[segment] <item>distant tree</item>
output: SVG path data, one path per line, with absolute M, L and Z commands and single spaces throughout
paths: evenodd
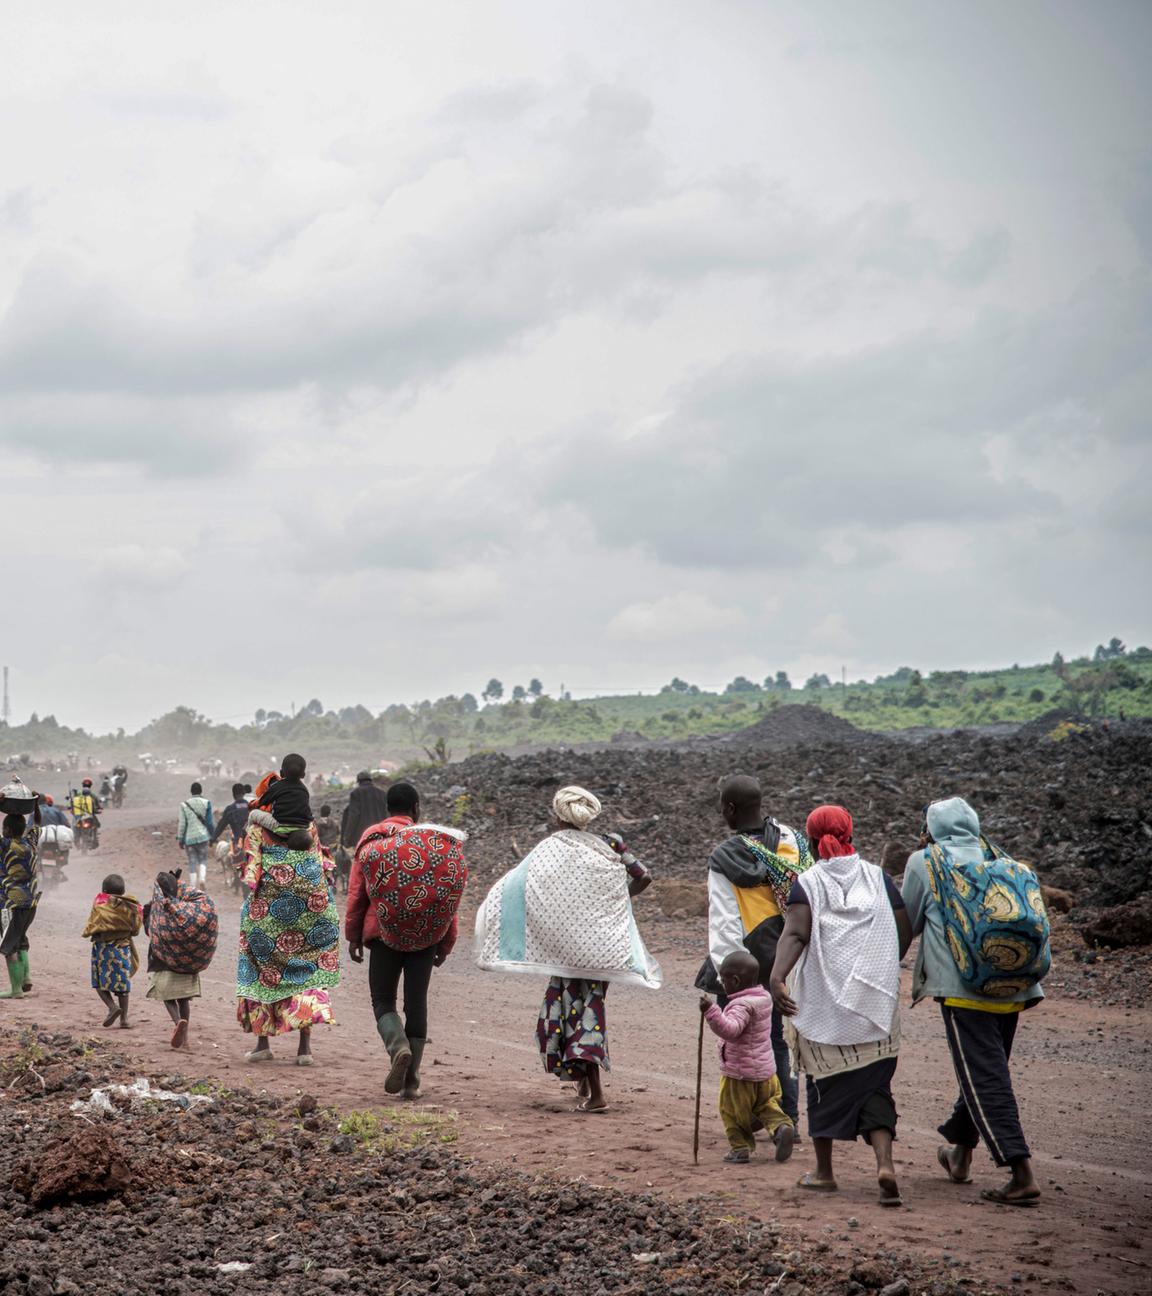
M 268 718 L 268 712 L 263 708 L 259 708 L 255 711 L 254 720 L 257 726 L 263 727 L 266 723 Z
M 475 696 L 469 692 L 464 694 L 460 700 L 462 710 L 464 714 L 474 714 L 478 709 L 478 703 Z
M 786 671 L 778 670 L 775 676 L 775 689 L 778 691 L 788 691 L 792 690 L 793 686 Z
M 831 687 L 831 683 L 829 677 L 825 674 L 818 674 L 814 673 L 805 683 L 804 690 L 812 690 Z
M 518 684 L 514 686 L 512 693 L 512 700 L 515 702 L 523 702 L 527 696 L 527 692 L 522 685 Z
M 491 678 L 481 696 L 485 702 L 492 702 L 500 700 L 503 696 L 504 692 L 504 687 L 501 681 L 495 678 Z
M 737 676 L 726 686 L 724 692 L 728 694 L 755 692 L 759 691 L 759 685 L 743 676 Z
M 306 703 L 301 711 L 301 715 L 318 717 L 324 715 L 324 709 L 322 704 L 318 698 L 313 698 Z
M 1115 660 L 1125 656 L 1127 649 L 1123 642 L 1117 637 L 1113 637 L 1107 645 L 1098 645 L 1095 651 L 1093 661 L 1100 662 Z
M 530 680 L 527 692 L 534 698 L 539 698 L 543 692 L 543 686 L 541 680 L 534 678 Z
M 670 683 L 666 684 L 661 690 L 662 693 L 678 693 L 685 694 L 689 692 L 690 686 L 687 682 L 678 677 L 674 677 Z
M 1028 700 L 1032 703 L 1039 703 L 1045 701 L 1045 694 L 1043 690 L 1039 688 L 1033 688 L 1028 695 Z
M 34 711 L 31 715 L 29 721 L 29 725 L 39 725 L 39 720 L 38 713 Z

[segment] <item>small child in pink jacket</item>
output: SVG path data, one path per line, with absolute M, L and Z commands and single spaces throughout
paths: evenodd
M 712 1031 L 720 1037 L 719 1052 L 721 1075 L 719 1110 L 731 1148 L 724 1158 L 726 1162 L 747 1163 L 756 1145 L 754 1130 L 761 1127 L 774 1139 L 778 1163 L 790 1159 L 796 1133 L 792 1122 L 780 1106 L 781 1086 L 777 1076 L 771 1038 L 772 998 L 759 983 L 759 963 L 750 953 L 741 951 L 727 956 L 717 972 L 727 1000 L 723 1009 L 703 995 L 699 1004 Z

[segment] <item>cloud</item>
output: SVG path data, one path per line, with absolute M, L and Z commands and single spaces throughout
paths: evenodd
M 741 608 L 725 607 L 704 595 L 688 591 L 682 591 L 650 601 L 633 603 L 619 610 L 608 623 L 607 632 L 612 637 L 629 642 L 671 644 L 693 639 L 711 638 L 729 631 L 741 631 L 746 625 L 749 617 Z

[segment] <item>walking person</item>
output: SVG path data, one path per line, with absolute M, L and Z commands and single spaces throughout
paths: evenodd
M 365 770 L 358 773 L 355 786 L 349 796 L 349 801 L 342 815 L 340 840 L 343 846 L 354 853 L 364 832 L 369 828 L 385 820 L 388 816 L 387 799 L 385 791 L 374 783 L 371 773 Z
M 750 952 L 760 967 L 759 984 L 767 988 L 793 885 L 798 876 L 814 863 L 805 835 L 765 814 L 761 786 L 754 777 L 738 774 L 722 779 L 719 788 L 719 810 L 732 835 L 714 849 L 708 861 L 708 956 L 694 984 L 703 991 L 717 995 L 722 1007 L 725 997 L 718 973 L 723 962 L 734 953 Z M 772 1016 L 772 1044 L 781 1091 L 781 1106 L 795 1126 L 798 1122 L 798 1085 L 792 1069 L 780 1011 L 774 1006 Z
M 144 906 L 143 917 L 144 929 L 149 938 L 147 968 L 151 979 L 146 998 L 162 1002 L 173 1023 L 172 1050 L 189 1051 L 191 1001 L 201 996 L 200 974 L 208 967 L 215 953 L 218 935 L 218 920 L 213 902 L 206 892 L 187 885 L 180 880 L 181 869 L 160 872 L 155 881 L 151 901 Z
M 9 979 L 9 990 L 0 991 L 0 998 L 21 999 L 31 988 L 29 961 L 29 930 L 35 918 L 40 895 L 38 850 L 41 810 L 33 792 L 30 799 L 34 802 L 31 824 L 23 814 L 9 813 L 3 819 L 0 838 L 0 905 L 5 923 L 0 949 L 5 961 Z
M 141 931 L 142 907 L 133 895 L 126 894 L 124 880 L 119 874 L 110 874 L 103 881 L 102 888 L 95 898 L 82 936 L 91 940 L 91 983 L 108 1012 L 102 1026 L 111 1027 L 118 1019 L 121 1029 L 130 1029 L 128 1014 L 132 979 L 140 965 L 133 938 Z
M 875 1154 L 880 1206 L 902 1206 L 892 1155 L 898 1117 L 891 1090 L 899 1053 L 898 995 L 901 958 L 911 943 L 911 925 L 899 892 L 881 869 L 862 859 L 853 847 L 853 821 L 845 808 L 826 804 L 809 814 L 805 831 L 820 858 L 793 885 L 770 979 L 772 998 L 790 1023 L 789 1036 L 799 1069 L 806 1074 L 806 1105 L 817 1170 L 802 1177 L 797 1186 L 812 1191 L 837 1192 L 833 1168 L 833 1141 L 863 1138 Z
M 1012 1083 L 1010 1058 L 1021 1013 L 1039 1003 L 1044 997 L 1038 977 L 993 975 L 982 993 L 973 985 L 972 968 L 963 977 L 947 933 L 939 868 L 975 868 L 982 873 L 995 852 L 982 840 L 978 815 L 963 799 L 956 797 L 932 803 L 927 809 L 922 848 L 909 857 L 902 887 L 913 934 L 921 936 L 913 973 L 913 1005 L 928 997 L 940 1004 L 947 1040 L 960 1090 L 951 1114 L 938 1130 L 948 1143 L 936 1153 L 940 1164 L 953 1183 L 970 1184 L 972 1155 L 982 1137 L 996 1165 L 1011 1170 L 1005 1186 L 982 1191 L 984 1199 L 1003 1205 L 1024 1206 L 1035 1204 L 1040 1197 Z M 998 886 L 997 909 L 1006 919 L 1014 915 L 1033 924 L 1044 909 L 1035 876 L 1022 865 L 1014 865 L 1004 886 Z M 1008 943 L 998 940 L 998 959 Z
M 244 1031 L 256 1035 L 256 1046 L 245 1055 L 250 1063 L 271 1062 L 270 1038 L 298 1030 L 297 1066 L 312 1066 L 311 1033 L 315 1025 L 333 1023 L 329 993 L 339 982 L 339 926 L 330 876 L 331 864 L 322 851 L 313 825 L 308 828 L 310 843 L 308 850 L 294 850 L 272 830 L 250 821 L 247 837 L 247 853 L 239 875 L 248 890 L 242 905 L 240 947 L 237 969 L 237 1018 Z M 277 775 L 268 774 L 257 789 L 259 800 Z
M 457 913 L 468 875 L 462 848 L 467 835 L 459 829 L 421 822 L 418 790 L 408 782 L 397 782 L 386 793 L 387 818 L 363 831 L 352 866 L 345 920 L 345 933 L 352 962 L 362 963 L 366 946 L 369 953 L 369 983 L 374 1019 L 391 1061 L 384 1091 L 411 1101 L 420 1098 L 422 1065 L 428 1034 L 428 996 L 433 970 L 445 963 L 458 937 Z M 403 1019 L 397 1011 L 397 995 L 403 979 Z
M 200 782 L 192 782 L 189 797 L 180 806 L 177 831 L 177 841 L 186 854 L 191 884 L 204 888 L 207 881 L 209 842 L 213 839 L 214 827 L 211 802 L 203 796 L 203 790 Z
M 583 788 L 572 786 L 559 789 L 551 805 L 555 830 L 492 887 L 476 919 L 478 962 L 481 969 L 548 975 L 549 980 L 537 1021 L 537 1042 L 546 1073 L 577 1084 L 578 1111 L 591 1115 L 608 1111 L 601 1074 L 610 1069 L 605 999 L 610 981 L 627 981 L 657 990 L 662 982 L 659 965 L 646 951 L 634 918 L 631 900 L 649 886 L 652 876 L 615 833 L 603 837 L 588 831 L 588 825 L 602 813 L 599 798 Z

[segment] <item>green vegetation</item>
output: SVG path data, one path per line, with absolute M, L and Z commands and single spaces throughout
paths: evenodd
M 619 735 L 672 740 L 745 728 L 783 706 L 799 703 L 815 704 L 866 729 L 940 728 L 1026 722 L 1055 709 L 1080 718 L 1152 716 L 1152 648 L 1129 650 L 1116 638 L 1090 656 L 1067 661 L 1058 652 L 1050 663 L 988 671 L 921 671 L 908 667 L 870 681 L 833 685 L 825 674 L 812 674 L 802 688 L 795 688 L 784 670 L 768 672 L 761 683 L 739 675 L 720 693 L 707 692 L 681 678 L 674 679 L 657 694 L 604 696 L 585 700 L 549 696 L 538 679 L 512 689 L 506 702 L 503 682 L 492 678 L 482 693 L 489 703 L 482 706 L 472 694 L 390 706 L 376 715 L 360 704 L 333 712 L 314 699 L 293 716 L 260 709 L 246 726 L 218 725 L 188 707 L 179 707 L 134 734 L 95 736 L 60 726 L 52 716 L 0 732 L 0 752 L 30 761 L 96 749 L 103 760 L 124 759 L 132 763 L 140 750 L 188 758 L 208 756 L 242 760 L 254 770 L 291 748 L 305 752 L 315 770 L 341 760 L 370 766 L 407 760 L 409 771 L 434 768 L 476 752 L 532 745 L 606 742 Z
M 413 1147 L 428 1142 L 451 1144 L 457 1141 L 457 1112 L 442 1113 L 413 1107 L 397 1107 L 385 1113 L 372 1110 L 354 1110 L 346 1113 L 340 1118 L 339 1133 L 348 1135 L 370 1150 L 384 1152 Z

